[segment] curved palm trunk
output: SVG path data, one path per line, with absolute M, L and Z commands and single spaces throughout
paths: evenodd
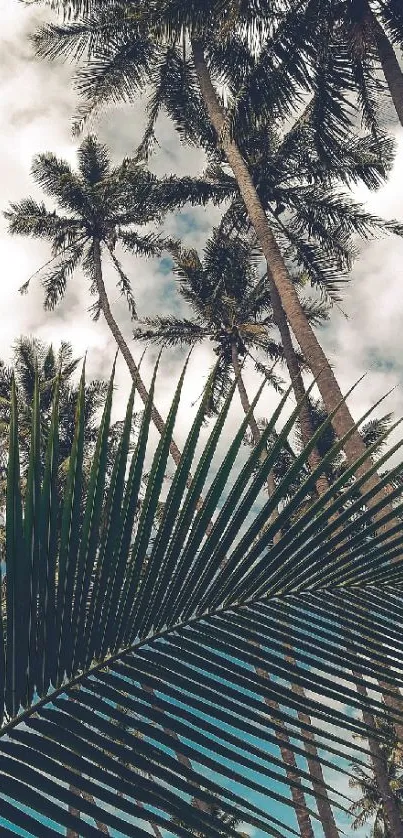
M 339 834 L 327 794 L 322 769 L 320 764 L 313 734 L 306 733 L 306 738 L 310 740 L 304 742 L 307 758 L 307 762 L 319 815 L 326 838 L 339 838 Z M 280 743 L 280 750 L 285 766 L 287 778 L 290 782 L 292 797 L 300 831 L 303 838 L 314 838 L 314 834 L 311 819 L 308 811 L 304 792 L 293 785 L 298 779 L 298 770 L 294 754 L 291 748 L 289 739 L 285 724 L 276 717 L 276 723 L 281 725 L 282 731 L 279 737 Z M 242 376 L 236 346 L 233 342 L 232 349 L 232 361 L 242 406 L 246 415 L 250 409 L 250 404 Z M 249 424 L 255 445 L 260 441 L 261 434 L 255 419 L 252 413 Z M 298 712 L 298 720 L 311 725 L 311 719 L 305 714 Z M 278 703 L 271 699 L 265 699 L 265 703 L 273 710 L 279 709 Z M 256 673 L 265 679 L 270 680 L 268 673 L 256 667 Z M 305 695 L 302 687 L 292 685 L 292 689 L 299 695 Z M 275 488 L 274 480 L 271 473 L 270 486 L 268 481 L 269 495 Z M 299 400 L 304 394 L 303 382 L 301 378 L 302 394 L 297 395 Z M 299 374 L 298 362 L 291 343 L 292 349 Z M 290 657 L 287 659 L 295 665 L 295 661 Z M 285 323 L 289 335 L 287 324 Z
M 403 127 L 403 73 L 401 69 L 394 49 L 382 26 L 376 16 L 371 9 L 367 2 L 365 14 L 375 41 L 379 59 L 386 82 L 400 123 Z
M 94 249 L 94 271 L 97 289 L 101 308 L 108 326 L 125 360 L 133 381 L 142 400 L 145 406 L 148 400 L 149 394 L 123 335 L 116 321 L 113 316 L 109 303 L 103 279 L 100 242 L 95 239 L 93 243 Z M 151 411 L 151 417 L 154 424 L 161 436 L 165 429 L 165 423 L 155 405 L 153 403 Z M 176 466 L 179 465 L 181 458 L 181 452 L 173 439 L 170 441 L 170 454 Z M 201 509 L 203 505 L 203 498 L 199 497 L 196 504 L 197 511 Z M 185 484 L 189 487 L 192 482 L 192 475 L 189 471 Z M 209 521 L 206 527 L 206 535 L 210 532 L 213 524 Z
M 311 777 L 318 809 L 326 838 L 338 838 L 339 834 L 328 798 L 321 792 L 324 779 L 321 764 L 314 758 L 318 756 L 314 736 L 307 731 L 307 737 L 312 741 L 305 743 L 307 761 Z M 299 369 L 298 360 L 293 349 L 290 332 L 277 290 L 272 282 L 269 289 L 272 297 L 273 311 L 281 336 L 289 372 L 293 382 L 293 387 L 296 398 L 300 401 L 306 393 Z M 378 743 L 376 739 L 368 739 L 372 763 L 379 788 L 382 789 L 383 808 L 390 807 L 391 794 L 387 771 Z M 383 696 L 385 705 L 392 711 L 403 712 L 403 700 L 398 687 L 394 688 L 388 683 L 379 680 L 380 687 L 386 691 Z M 312 436 L 312 430 L 308 411 L 308 422 L 301 423 L 301 428 L 304 446 Z M 324 475 L 321 482 L 317 481 L 316 485 L 319 496 L 325 492 L 329 486 L 327 479 Z M 403 743 L 403 724 L 395 721 L 394 726 L 399 743 Z M 311 717 L 298 711 L 299 720 L 311 726 Z M 375 727 L 374 718 L 367 713 L 362 715 L 365 722 Z M 297 695 L 304 695 L 304 689 L 295 683 L 292 688 Z M 388 815 L 388 822 L 393 817 L 400 816 L 395 805 L 394 814 Z M 360 694 L 366 695 L 365 688 L 356 686 Z M 289 653 L 286 660 L 295 665 L 295 661 Z M 388 691 L 392 691 L 394 696 L 388 695 Z M 275 291 L 272 295 L 272 286 Z
M 134 383 L 145 406 L 148 400 L 149 394 L 123 335 L 111 311 L 103 279 L 100 242 L 95 239 L 93 243 L 94 255 L 94 270 L 97 292 L 99 296 L 100 306 L 104 315 L 106 322 L 126 363 Z M 159 433 L 162 435 L 165 429 L 165 423 L 156 407 L 153 404 L 151 414 L 152 420 Z M 172 441 L 170 447 L 170 451 L 172 458 L 178 467 L 181 457 L 181 453 L 174 441 Z
M 334 429 L 339 438 L 343 436 L 355 426 L 331 367 L 304 313 L 294 286 L 290 278 L 279 247 L 267 219 L 248 168 L 235 142 L 230 136 L 225 123 L 225 117 L 217 98 L 205 60 L 202 42 L 193 40 L 192 45 L 195 67 L 201 92 L 207 112 L 217 135 L 217 142 L 223 150 L 235 177 L 248 214 L 269 269 L 268 274 L 276 287 L 288 321 L 315 378 L 328 414 L 339 407 L 333 419 Z M 365 445 L 358 431 L 353 431 L 343 448 L 350 464 L 366 452 Z M 379 479 L 376 474 L 368 477 L 365 489 L 378 489 Z M 357 471 L 358 476 L 366 474 L 370 466 L 366 461 Z M 380 495 L 368 501 L 369 506 L 374 506 Z M 388 492 L 383 489 L 379 492 L 387 498 Z M 391 511 L 389 504 L 384 511 Z

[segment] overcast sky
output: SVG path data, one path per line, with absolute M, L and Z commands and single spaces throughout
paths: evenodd
M 0 54 L 0 172 L 1 208 L 30 194 L 41 197 L 30 179 L 30 165 L 33 154 L 50 150 L 74 163 L 77 141 L 71 134 L 71 117 L 76 103 L 69 66 L 40 63 L 33 56 L 28 39 L 39 13 L 13 0 L 0 0 L 1 39 Z M 350 401 L 356 418 L 376 399 L 395 386 L 384 407 L 403 416 L 403 241 L 391 238 L 363 244 L 342 303 L 347 318 L 334 309 L 330 324 L 318 334 L 333 364 L 342 389 L 346 389 L 366 371 L 366 377 Z M 87 352 L 89 376 L 108 377 L 116 347 L 103 320 L 93 324 L 87 311 L 91 302 L 85 282 L 79 274 L 71 281 L 65 299 L 53 313 L 45 312 L 42 306 L 43 295 L 39 283 L 33 279 L 29 295 L 21 296 L 17 290 L 49 256 L 47 246 L 7 234 L 5 221 L 0 217 L 1 310 L 0 357 L 9 361 L 13 342 L 21 335 L 33 335 L 57 346 L 62 339 L 71 341 L 77 356 Z M 133 282 L 140 315 L 180 311 L 172 277 L 164 275 L 157 261 L 126 259 L 125 265 Z M 142 110 L 126 107 L 107 112 L 92 127 L 103 141 L 107 142 L 116 161 L 132 153 L 141 134 Z M 204 161 L 197 150 L 181 148 L 168 123 L 162 119 L 159 132 L 160 148 L 151 165 L 156 172 L 194 173 L 202 170 Z M 388 184 L 375 194 L 360 193 L 370 209 L 378 214 L 403 220 L 403 132 L 391 125 L 397 141 L 397 158 Z M 182 441 L 192 413 L 190 406 L 200 394 L 210 364 L 215 357 L 206 346 L 194 352 L 186 385 L 177 437 Z M 201 246 L 211 226 L 219 217 L 218 209 L 185 211 L 180 218 L 168 219 L 168 229 L 193 246 Z M 157 392 L 157 404 L 162 413 L 166 413 L 182 358 L 179 352 L 170 352 L 164 357 Z M 113 310 L 128 340 L 132 337 L 129 317 L 115 290 L 112 272 L 107 269 L 107 283 Z M 130 384 L 124 364 L 120 359 L 117 376 L 118 387 L 115 415 L 122 415 Z M 267 413 L 276 398 L 269 391 L 263 399 L 261 413 Z M 252 393 L 259 382 L 255 374 L 249 370 L 246 380 Z M 152 361 L 151 356 L 144 361 L 145 380 L 150 380 Z M 133 353 L 138 360 L 143 349 L 133 345 Z
M 0 103 L 1 135 L 0 173 L 1 207 L 28 194 L 41 197 L 30 178 L 31 159 L 35 153 L 51 150 L 74 163 L 77 141 L 71 134 L 71 118 L 76 102 L 70 79 L 70 66 L 43 63 L 34 59 L 27 35 L 32 30 L 39 11 L 12 0 L 0 0 L 2 26 Z M 347 389 L 362 373 L 367 372 L 366 379 L 354 395 L 351 403 L 356 417 L 387 389 L 397 386 L 384 407 L 403 414 L 402 372 L 403 366 L 403 242 L 394 237 L 364 244 L 345 293 L 343 307 L 348 319 L 335 309 L 330 324 L 318 333 L 335 369 L 342 388 Z M 89 375 L 107 376 L 114 352 L 114 345 L 104 322 L 92 323 L 87 310 L 91 302 L 85 282 L 79 274 L 71 280 L 65 299 L 53 313 L 45 312 L 42 307 L 42 293 L 38 280 L 32 280 L 30 294 L 21 297 L 17 289 L 49 256 L 47 245 L 7 235 L 5 221 L 0 218 L 0 251 L 3 278 L 1 288 L 3 316 L 0 337 L 0 358 L 9 359 L 12 342 L 21 334 L 31 334 L 56 344 L 62 339 L 71 341 L 78 355 L 88 351 Z M 157 261 L 129 259 L 125 263 L 135 289 L 140 315 L 179 310 L 171 276 L 164 276 Z M 141 134 L 142 110 L 138 107 L 109 110 L 91 127 L 109 146 L 116 161 L 132 153 Z M 151 164 L 156 172 L 194 173 L 202 169 L 204 160 L 197 150 L 180 147 L 168 123 L 162 120 L 159 130 L 160 147 Z M 397 140 L 398 151 L 395 166 L 387 185 L 369 197 L 369 207 L 377 213 L 403 220 L 403 136 L 400 130 L 392 126 Z M 210 208 L 185 211 L 180 219 L 168 219 L 168 227 L 192 246 L 202 244 L 219 211 Z M 198 395 L 212 355 L 208 348 L 200 348 L 191 362 L 198 375 L 189 375 L 184 400 L 183 421 L 189 414 L 188 406 Z M 158 392 L 158 404 L 163 412 L 167 407 L 180 357 L 172 352 L 165 357 Z M 124 306 L 117 298 L 112 271 L 107 271 L 108 286 L 114 311 L 127 338 L 131 338 L 130 322 Z M 121 412 L 130 382 L 121 359 L 118 369 L 117 410 Z M 258 381 L 250 371 L 247 381 L 252 391 Z M 269 392 L 262 403 L 262 413 L 274 398 Z M 145 377 L 150 376 L 151 359 L 144 364 Z M 134 355 L 139 358 L 142 349 L 133 346 Z

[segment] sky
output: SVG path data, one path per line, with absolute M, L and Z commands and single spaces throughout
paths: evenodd
M 42 197 L 30 177 L 32 155 L 50 150 L 74 164 L 78 141 L 71 133 L 72 117 L 77 101 L 71 82 L 71 69 L 68 65 L 43 63 L 35 59 L 28 38 L 43 13 L 16 0 L 0 0 L 0 193 L 0 210 L 28 195 Z M 403 416 L 403 241 L 394 237 L 362 244 L 342 304 L 343 313 L 334 308 L 329 325 L 318 330 L 318 336 L 333 366 L 342 390 L 346 391 L 364 373 L 366 377 L 351 397 L 351 409 L 356 419 L 384 394 L 393 388 L 379 413 L 392 411 L 398 416 Z M 33 278 L 29 294 L 21 296 L 17 290 L 49 257 L 47 245 L 8 235 L 5 220 L 0 216 L 1 313 L 0 358 L 7 362 L 11 359 L 13 342 L 22 334 L 36 337 L 57 347 L 61 340 L 72 342 L 76 356 L 87 354 L 88 377 L 108 378 L 116 347 L 104 321 L 92 322 L 88 310 L 92 301 L 85 281 L 79 273 L 70 281 L 66 297 L 54 312 L 43 311 L 43 294 L 38 279 Z M 123 262 L 132 281 L 140 315 L 179 313 L 183 310 L 172 279 L 157 261 L 127 258 Z M 143 108 L 139 106 L 108 109 L 90 127 L 107 144 L 115 162 L 135 151 L 144 121 Z M 150 166 L 157 173 L 200 174 L 204 164 L 203 155 L 196 149 L 182 147 L 167 120 L 162 118 L 158 132 L 159 146 Z M 396 139 L 396 160 L 387 184 L 374 195 L 362 188 L 357 192 L 369 209 L 379 215 L 403 221 L 403 131 L 392 123 L 390 129 Z M 183 441 L 209 368 L 215 357 L 208 347 L 200 347 L 193 353 L 186 378 L 176 437 L 180 445 Z M 182 238 L 184 244 L 201 248 L 212 226 L 219 219 L 220 210 L 211 207 L 205 209 L 189 209 L 167 219 L 166 230 Z M 156 403 L 161 413 L 166 415 L 183 361 L 183 353 L 169 350 L 163 357 L 157 387 Z M 143 349 L 131 342 L 131 323 L 124 305 L 119 299 L 111 266 L 106 267 L 107 288 L 113 311 L 138 360 Z M 130 381 L 123 359 L 118 359 L 115 417 L 122 417 L 130 386 Z M 278 398 L 268 390 L 261 400 L 261 415 L 267 415 Z M 149 352 L 143 362 L 142 370 L 146 382 L 150 381 L 155 353 Z M 257 375 L 250 368 L 246 374 L 247 387 L 253 394 L 259 383 Z M 231 421 L 235 427 L 240 418 L 239 405 L 234 405 Z

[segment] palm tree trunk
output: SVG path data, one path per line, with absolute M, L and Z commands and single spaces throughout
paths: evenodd
M 268 266 L 268 273 L 278 291 L 285 313 L 293 332 L 317 382 L 326 409 L 328 413 L 339 407 L 333 419 L 334 429 L 339 438 L 343 436 L 354 427 L 354 422 L 346 404 L 342 401 L 343 397 L 331 367 L 304 313 L 294 286 L 290 278 L 279 247 L 271 229 L 248 168 L 235 142 L 228 132 L 223 111 L 218 101 L 205 60 L 202 42 L 193 39 L 192 44 L 195 67 L 199 85 L 206 109 L 217 136 L 217 143 L 223 150 L 235 177 L 250 220 Z M 356 429 L 344 444 L 344 449 L 347 459 L 350 464 L 366 452 L 365 444 Z M 379 477 L 375 474 L 368 477 L 365 489 L 377 489 L 379 485 Z M 370 466 L 367 461 L 357 469 L 357 476 L 366 474 Z M 380 495 L 367 501 L 370 506 L 374 506 Z M 386 499 L 388 492 L 383 489 L 379 491 Z M 383 512 L 392 510 L 389 504 Z
M 69 790 L 91 803 L 95 803 L 93 796 L 87 792 L 78 789 L 73 786 L 69 786 Z M 110 835 L 108 827 L 104 824 L 97 820 L 95 820 L 97 829 L 101 834 Z M 66 831 L 66 838 L 79 838 L 79 833 L 69 828 Z M 69 813 L 79 818 L 80 816 L 80 811 L 69 805 Z
M 148 400 L 149 394 L 123 335 L 112 313 L 107 295 L 103 278 L 101 255 L 101 249 L 99 240 L 94 239 L 93 243 L 94 257 L 94 270 L 97 292 L 99 296 L 100 306 L 110 330 L 120 350 L 129 370 L 130 374 L 144 405 L 146 405 Z M 160 435 L 164 434 L 165 427 L 165 423 L 156 407 L 152 404 L 151 415 L 152 420 Z M 181 458 L 181 452 L 173 439 L 170 444 L 170 454 L 176 466 L 179 465 Z M 201 509 L 203 505 L 203 498 L 200 496 L 197 501 L 196 506 L 197 510 Z M 189 471 L 186 481 L 187 488 L 191 485 L 193 478 Z M 209 521 L 206 527 L 206 535 L 210 532 L 213 524 Z
M 301 404 L 299 418 L 302 440 L 304 447 L 308 444 L 314 433 L 308 406 L 305 399 L 306 393 L 297 357 L 293 345 L 290 331 L 279 293 L 272 277 L 269 272 L 269 287 L 274 321 L 280 333 L 284 354 L 296 401 Z M 320 475 L 316 482 L 316 488 L 319 496 L 325 493 L 329 487 L 326 475 Z M 315 447 L 309 457 L 309 463 L 313 472 L 320 464 L 320 456 L 318 451 Z
M 400 124 L 403 126 L 403 74 L 393 47 L 381 24 L 371 9 L 368 3 L 366 3 L 365 17 L 369 24 L 376 46 L 380 63 Z
M 243 380 L 241 372 L 241 368 L 239 362 L 237 348 L 235 342 L 232 342 L 231 353 L 232 359 L 232 363 L 237 383 L 237 386 L 241 402 L 245 415 L 249 413 L 251 406 Z M 252 412 L 249 419 L 249 424 L 254 444 L 255 446 L 260 442 L 261 434 L 256 421 Z M 268 477 L 267 486 L 269 497 L 274 493 L 276 487 L 272 470 L 271 470 Z M 273 510 L 272 519 L 273 521 L 277 516 L 277 510 Z M 261 458 L 265 458 L 263 454 Z
M 313 734 L 306 734 L 310 741 L 305 743 L 305 748 L 307 755 L 307 762 L 319 815 L 321 820 L 325 838 L 339 838 L 339 834 L 327 794 L 321 764 L 314 758 L 318 756 Z M 285 724 L 281 722 L 282 732 L 280 736 L 280 749 L 291 791 L 295 810 L 302 838 L 314 838 L 314 833 L 306 802 L 304 792 L 293 785 L 298 778 L 298 770 L 294 754 L 291 748 Z M 235 343 L 232 343 L 232 361 L 242 406 L 246 415 L 250 409 L 250 404 L 242 376 Z M 252 413 L 249 424 L 255 445 L 259 443 L 261 434 L 255 419 Z M 304 723 L 311 725 L 311 719 L 306 715 L 298 711 L 298 719 Z M 280 706 L 272 699 L 265 699 L 266 704 L 273 710 L 277 710 Z M 266 671 L 256 668 L 256 673 L 269 681 L 269 676 Z M 292 685 L 292 689 L 300 695 L 304 694 L 303 688 Z M 269 491 L 270 495 L 275 487 L 274 480 L 272 475 Z M 302 398 L 304 394 L 303 382 L 301 378 Z M 295 360 L 300 374 L 297 360 L 294 353 Z M 295 666 L 295 660 L 289 659 Z M 280 724 L 277 718 L 275 723 Z M 292 342 L 291 347 L 293 352 Z
M 147 403 L 149 394 L 123 335 L 111 311 L 103 279 L 101 255 L 101 249 L 99 240 L 93 240 L 94 262 L 94 269 L 97 291 L 99 298 L 101 308 L 108 326 L 125 361 L 137 390 L 144 405 Z M 155 426 L 161 435 L 165 432 L 165 423 L 156 407 L 153 405 L 151 413 L 152 420 Z M 178 467 L 181 457 L 181 453 L 174 441 L 172 441 L 170 447 L 170 451 L 172 458 Z
M 306 738 L 304 741 L 304 745 L 308 767 L 319 816 L 321 821 L 325 838 L 339 838 L 339 833 L 327 793 L 322 767 L 319 758 L 314 735 L 311 730 L 306 729 Z M 298 710 L 297 716 L 300 722 L 312 728 L 312 725 L 310 716 Z M 291 647 L 287 644 L 286 649 L 286 660 L 296 669 L 296 662 L 291 653 L 292 651 Z M 301 698 L 305 696 L 304 689 L 300 685 L 292 684 L 292 691 Z
M 314 838 L 314 832 L 310 815 L 308 809 L 304 792 L 302 789 L 295 785 L 299 780 L 299 774 L 294 752 L 291 747 L 287 729 L 285 723 L 276 715 L 275 720 L 276 725 L 281 728 L 281 733 L 279 733 L 279 747 L 282 759 L 284 763 L 285 771 L 290 787 L 291 794 L 301 838 Z M 264 700 L 266 705 L 273 711 L 278 711 L 279 707 L 278 703 L 273 699 L 265 697 Z M 255 670 L 258 676 L 266 680 L 271 681 L 267 671 L 256 666 Z
M 399 688 L 388 683 L 380 680 L 379 685 L 385 692 L 383 695 L 383 700 L 386 706 L 389 710 L 398 714 L 402 714 L 403 710 L 403 698 Z M 403 746 L 403 721 L 398 722 L 393 719 L 393 725 L 401 747 Z M 387 691 L 393 692 L 392 696 L 388 695 Z

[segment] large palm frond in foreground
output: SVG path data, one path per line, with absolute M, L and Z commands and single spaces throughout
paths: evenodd
M 40 420 L 39 387 L 35 388 L 30 466 L 23 510 L 19 482 L 18 420 L 14 387 L 12 394 L 7 500 L 6 602 L 1 612 L 0 676 L 2 723 L 0 742 L 1 795 L 0 807 L 3 835 L 14 834 L 16 826 L 42 838 L 69 827 L 85 837 L 99 834 L 94 823 L 104 823 L 114 835 L 146 836 L 151 825 L 181 837 L 197 829 L 211 838 L 223 833 L 207 808 L 192 803 L 219 804 L 223 814 L 252 824 L 264 835 L 295 835 L 289 791 L 277 745 L 285 722 L 296 757 L 304 756 L 304 741 L 313 730 L 323 764 L 347 775 L 350 761 L 366 763 L 366 737 L 383 735 L 363 722 L 362 709 L 376 719 L 383 715 L 382 692 L 403 684 L 400 595 L 402 536 L 398 505 L 392 529 L 376 526 L 357 491 L 367 476 L 350 481 L 355 468 L 346 470 L 327 493 L 307 509 L 305 502 L 318 475 L 304 471 L 311 445 L 295 460 L 271 499 L 260 492 L 287 436 L 293 431 L 299 408 L 283 419 L 287 396 L 282 400 L 249 458 L 236 465 L 249 417 L 232 433 L 225 457 L 217 469 L 214 453 L 223 434 L 234 387 L 205 442 L 190 488 L 185 482 L 194 458 L 209 395 L 210 380 L 167 495 L 162 520 L 156 518 L 184 373 L 149 471 L 145 496 L 140 498 L 154 385 L 130 465 L 128 459 L 133 393 L 130 398 L 105 510 L 102 505 L 112 393 L 110 384 L 82 518 L 84 381 L 82 377 L 74 444 L 62 510 L 56 505 L 58 403 L 56 394 L 43 481 L 38 466 Z M 310 794 L 309 776 L 301 759 L 296 783 Z M 283 426 L 266 459 L 261 457 L 276 422 Z M 351 803 L 329 785 L 329 796 L 341 810 Z M 320 471 L 344 444 L 341 439 L 321 462 Z M 299 488 L 290 500 L 288 488 L 300 472 Z M 313 722 L 304 726 L 295 714 L 301 709 Z M 202 490 L 206 494 L 202 510 L 196 506 Z M 368 695 L 359 695 L 357 685 L 368 687 Z M 380 469 L 390 454 L 383 454 L 376 467 Z M 382 480 L 393 482 L 393 469 Z

